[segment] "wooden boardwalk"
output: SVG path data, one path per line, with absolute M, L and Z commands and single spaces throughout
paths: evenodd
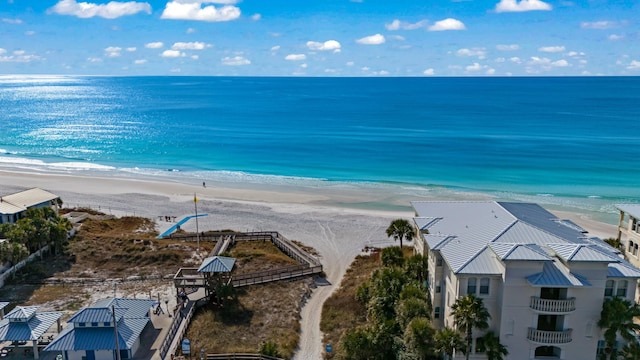
M 236 241 L 270 241 L 286 254 L 301 264 L 273 270 L 231 275 L 231 283 L 234 288 L 302 277 L 321 273 L 323 268 L 319 260 L 277 232 L 253 232 L 249 233 L 225 233 L 220 235 L 207 237 L 200 237 L 200 241 L 212 240 L 218 242 L 209 256 L 216 256 L 222 254 Z M 169 359 L 176 352 L 178 345 L 188 326 L 196 307 L 206 301 L 205 291 L 201 291 L 201 295 L 194 296 L 197 291 L 203 289 L 206 285 L 204 275 L 197 272 L 198 268 L 180 268 L 174 276 L 174 284 L 177 289 L 185 289 L 186 294 L 191 294 L 189 301 L 184 309 L 175 314 L 173 323 L 160 349 L 160 355 L 162 359 Z M 213 360 L 218 359 L 243 359 L 250 360 L 254 359 L 275 360 L 280 359 L 258 354 L 207 354 L 207 359 Z M 197 241 L 196 236 L 181 237 L 186 241 Z

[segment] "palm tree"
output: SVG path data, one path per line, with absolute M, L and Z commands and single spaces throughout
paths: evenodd
M 605 329 L 604 336 L 607 348 L 611 349 L 610 355 L 610 359 L 616 359 L 615 345 L 618 334 L 627 341 L 635 341 L 635 334 L 640 331 L 640 324 L 634 323 L 634 317 L 640 316 L 640 307 L 636 304 L 630 301 L 620 297 L 614 297 L 606 299 L 602 306 L 601 317 L 597 324 L 601 329 Z
M 386 233 L 388 237 L 392 237 L 396 240 L 400 240 L 400 248 L 402 248 L 402 243 L 403 239 L 409 240 L 413 240 L 415 237 L 415 231 L 413 227 L 406 219 L 397 219 L 392 221 L 388 228 L 386 229 Z
M 472 332 L 474 328 L 480 329 L 484 329 L 488 328 L 488 321 L 490 317 L 488 310 L 484 307 L 482 299 L 477 297 L 472 294 L 470 294 L 458 299 L 452 306 L 452 314 L 454 317 L 454 321 L 457 327 L 466 334 L 466 359 L 468 360 L 472 342 Z
M 449 328 L 444 328 L 437 331 L 434 337 L 435 348 L 435 352 L 440 355 L 446 355 L 448 360 L 453 357 L 455 351 L 465 351 L 465 345 L 463 341 L 462 337 L 459 332 L 453 329 Z
M 620 353 L 621 357 L 622 360 L 640 360 L 640 343 L 637 343 L 639 342 L 635 340 L 626 344 L 623 348 Z
M 481 345 L 478 350 L 486 353 L 488 360 L 503 360 L 503 356 L 508 355 L 508 351 L 505 346 L 501 344 L 499 336 L 496 336 L 492 330 L 482 337 Z

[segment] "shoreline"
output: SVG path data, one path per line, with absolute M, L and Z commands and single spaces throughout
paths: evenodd
M 392 199 L 395 194 L 385 194 L 384 190 L 369 192 L 365 189 L 325 188 L 295 185 L 290 186 L 267 184 L 209 182 L 205 188 L 199 183 L 200 179 L 194 179 L 197 185 L 165 178 L 104 176 L 77 174 L 46 173 L 34 171 L 0 169 L 0 192 L 6 193 L 32 187 L 38 187 L 61 195 L 67 207 L 96 207 L 118 213 L 130 214 L 135 211 L 138 215 L 155 219 L 157 215 L 151 214 L 150 209 L 120 202 L 113 204 L 103 204 L 96 198 L 128 194 L 132 201 L 137 195 L 167 198 L 170 203 L 193 203 L 194 194 L 200 201 L 213 201 L 234 203 L 252 206 L 260 205 L 274 211 L 296 213 L 304 207 L 310 210 L 328 213 L 333 212 L 387 217 L 412 217 L 413 213 L 408 199 L 405 205 L 398 203 L 399 199 Z M 542 206 L 562 219 L 569 219 L 588 230 L 590 235 L 605 238 L 612 237 L 618 234 L 616 224 L 603 221 L 592 213 L 565 209 L 561 207 L 538 202 Z M 453 192 L 451 198 L 438 194 L 433 194 L 429 197 L 417 196 L 412 200 L 427 200 L 442 201 L 465 200 L 473 201 L 500 200 L 488 194 L 474 193 L 466 193 L 456 196 Z M 385 197 L 393 203 L 384 207 Z M 520 201 L 537 202 L 528 198 Z M 411 194 L 405 194 L 403 197 L 411 198 Z

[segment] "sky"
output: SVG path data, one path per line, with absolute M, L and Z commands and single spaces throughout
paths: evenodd
M 278 0 L 191 0 L 155 1 L 0 0 L 0 74 L 34 74 L 130 76 L 161 75 L 218 76 L 591 76 L 640 76 L 640 0 Z

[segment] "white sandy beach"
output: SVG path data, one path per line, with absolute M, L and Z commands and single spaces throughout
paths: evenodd
M 409 210 L 401 212 L 354 209 L 317 204 L 326 203 L 357 202 L 362 194 L 354 195 L 353 199 L 346 193 L 326 194 L 316 189 L 252 188 L 248 186 L 216 184 L 208 183 L 205 189 L 201 183 L 194 184 L 128 179 L 88 177 L 22 172 L 0 171 L 0 195 L 32 187 L 39 187 L 59 195 L 68 207 L 91 207 L 117 216 L 132 215 L 147 217 L 157 221 L 159 232 L 173 225 L 159 220 L 158 216 L 175 216 L 178 220 L 194 213 L 193 197 L 196 192 L 198 199 L 198 212 L 209 214 L 198 219 L 199 230 L 230 229 L 240 231 L 278 231 L 291 240 L 298 240 L 314 248 L 319 252 L 329 284 L 316 289 L 302 311 L 301 342 L 296 359 L 319 359 L 323 351 L 322 336 L 319 329 L 320 316 L 323 302 L 339 284 L 344 273 L 354 258 L 366 246 L 387 246 L 394 243 L 384 235 L 390 220 L 400 217 L 409 218 L 413 215 Z M 606 238 L 616 236 L 616 227 L 612 224 L 597 222 L 585 215 L 567 212 L 555 212 L 559 217 L 570 219 L 590 231 L 591 235 Z M 193 219 L 182 226 L 185 230 L 196 231 Z

